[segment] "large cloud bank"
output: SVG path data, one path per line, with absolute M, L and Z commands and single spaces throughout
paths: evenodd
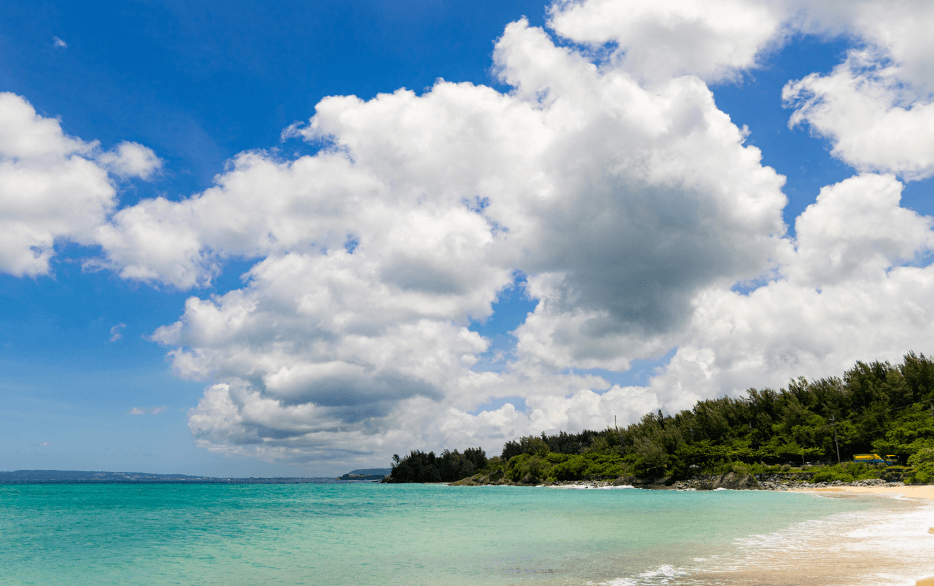
M 151 199 L 117 209 L 116 180 L 154 173 L 160 162 L 146 147 L 127 142 L 111 152 L 63 135 L 57 121 L 38 116 L 21 97 L 0 95 L 0 118 L 13 120 L 22 131 L 0 133 L 0 219 L 10 237 L 0 241 L 0 270 L 17 275 L 45 274 L 55 241 L 100 245 L 101 256 L 91 261 L 128 279 L 186 289 L 208 286 L 231 258 L 256 260 L 240 289 L 216 296 L 191 296 L 179 321 L 156 330 L 152 338 L 168 348 L 177 375 L 210 383 L 188 420 L 193 435 L 208 450 L 301 462 L 366 462 L 405 449 L 479 445 L 496 450 L 505 439 L 544 430 L 594 428 L 634 419 L 648 410 L 685 408 L 695 400 L 787 381 L 790 376 L 836 374 L 860 357 L 897 359 L 908 349 L 926 350 L 934 316 L 934 271 L 925 260 L 934 243 L 931 219 L 899 206 L 902 183 L 934 174 L 929 40 L 918 5 L 859 2 L 808 4 L 723 0 L 706 3 L 590 0 L 553 4 L 549 32 L 515 21 L 496 43 L 493 68 L 509 92 L 443 80 L 421 95 L 403 89 L 365 102 L 352 96 L 325 98 L 309 122 L 285 129 L 283 138 L 321 145 L 319 153 L 290 160 L 262 150 L 240 154 L 206 191 L 182 200 Z M 782 220 L 784 178 L 760 163 L 760 153 L 715 104 L 707 83 L 728 81 L 757 66 L 792 34 L 849 35 L 859 41 L 833 73 L 789 81 L 781 98 L 791 109 L 790 124 L 807 125 L 859 174 L 825 189 L 799 218 L 791 239 Z M 514 351 L 493 358 L 489 341 L 470 329 L 471 321 L 489 319 L 499 294 L 520 276 L 536 307 L 516 330 Z M 617 387 L 583 369 L 626 371 L 634 359 L 659 357 L 674 349 L 673 358 L 643 387 Z M 478 412 L 479 407 L 503 396 L 524 398 L 525 412 L 510 404 Z

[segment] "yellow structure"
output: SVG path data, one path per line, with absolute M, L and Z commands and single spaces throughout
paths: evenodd
M 874 453 L 872 454 L 858 454 L 854 456 L 854 461 L 869 464 L 878 464 L 893 465 L 897 463 L 897 456 L 893 455 L 888 455 L 884 458 Z

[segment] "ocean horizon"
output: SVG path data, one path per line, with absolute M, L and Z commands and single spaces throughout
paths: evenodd
M 899 542 L 897 536 L 934 526 L 934 507 L 905 499 L 878 497 L 834 497 L 763 491 L 562 490 L 539 487 L 469 487 L 321 482 L 298 484 L 25 484 L 0 486 L 0 573 L 3 583 L 11 585 L 216 584 L 342 585 L 346 584 L 451 585 L 586 585 L 725 584 L 733 576 L 748 584 L 748 574 L 803 564 L 813 570 L 810 584 L 914 584 L 914 577 L 925 574 L 924 562 L 904 563 L 912 550 L 925 545 L 914 538 Z M 831 556 L 878 559 L 876 567 L 829 568 L 805 561 Z

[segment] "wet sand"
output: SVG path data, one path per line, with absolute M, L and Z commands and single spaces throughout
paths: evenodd
M 709 561 L 706 568 L 674 580 L 669 584 L 683 586 L 744 586 L 934 586 L 934 486 L 838 487 L 791 491 L 835 498 L 874 499 L 873 506 L 860 513 L 806 523 L 779 534 L 758 536 L 738 541 L 734 552 Z
M 815 492 L 830 492 L 832 491 L 857 494 L 895 494 L 907 498 L 917 499 L 934 500 L 934 486 L 930 485 L 920 486 L 882 487 L 852 487 L 848 486 L 844 487 L 815 489 Z M 916 586 L 934 586 L 934 576 L 916 581 Z M 934 527 L 928 528 L 928 533 L 934 535 Z M 933 560 L 934 558 L 934 549 L 931 554 Z
M 789 491 L 792 492 L 813 492 L 822 493 L 831 492 L 861 494 L 877 494 L 900 495 L 907 498 L 916 499 L 934 500 L 934 485 L 921 485 L 922 486 L 864 487 L 845 486 Z

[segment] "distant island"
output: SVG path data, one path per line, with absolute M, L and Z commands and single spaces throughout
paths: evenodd
M 391 468 L 374 468 L 372 469 L 358 469 L 339 477 L 338 480 L 347 481 L 353 480 L 358 481 L 365 481 L 382 480 L 386 477 L 389 476 L 392 470 Z
M 174 474 L 158 474 L 137 472 L 34 470 L 0 471 L 0 484 L 303 484 L 312 483 L 316 484 L 340 481 L 380 481 L 391 473 L 391 468 L 356 469 L 340 477 L 283 477 L 263 478 L 211 477 Z
M 802 377 L 791 381 L 787 389 L 749 389 L 743 397 L 727 397 L 698 401 L 693 408 L 673 415 L 647 412 L 640 421 L 623 428 L 609 427 L 605 430 L 523 437 L 506 443 L 501 454 L 488 459 L 482 448 L 427 453 L 416 450 L 404 458 L 394 455 L 391 474 L 383 482 L 534 485 L 593 480 L 653 488 L 677 487 L 689 482 L 712 488 L 730 478 L 729 488 L 758 488 L 760 479 L 814 483 L 880 481 L 934 482 L 934 360 L 910 352 L 898 366 L 884 362 L 858 363 L 842 376 L 809 381 Z
M 265 478 L 233 478 L 193 476 L 176 474 L 156 474 L 136 472 L 76 471 L 44 470 L 19 470 L 4 472 L 0 471 L 0 484 L 200 484 L 293 484 L 333 482 L 334 478 L 313 478 L 291 477 Z

